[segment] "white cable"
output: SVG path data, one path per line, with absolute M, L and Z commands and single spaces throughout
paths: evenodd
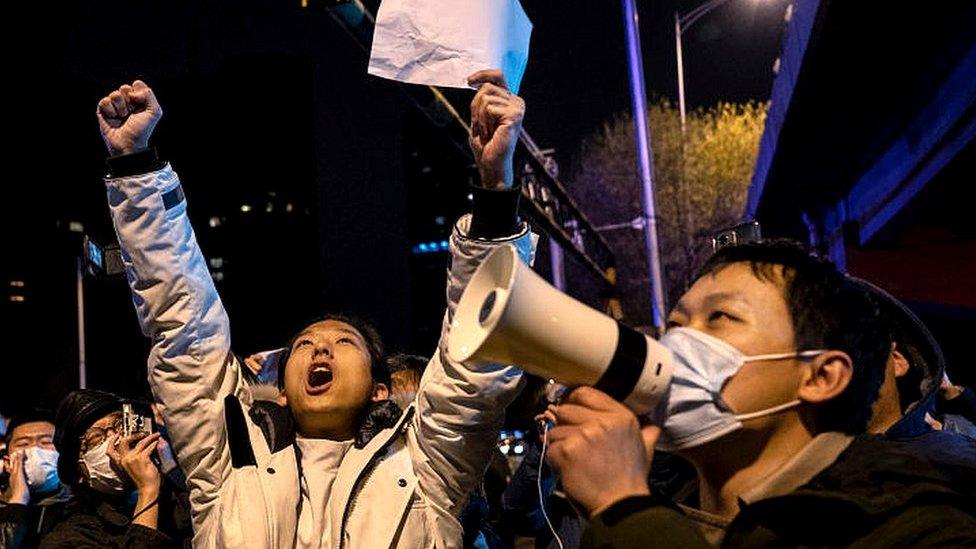
M 564 549 L 562 541 L 550 520 L 546 511 L 542 488 L 542 474 L 547 448 L 549 424 L 547 421 L 543 430 L 543 443 L 541 452 L 537 478 L 537 485 L 540 505 L 540 509 L 545 520 L 560 549 Z

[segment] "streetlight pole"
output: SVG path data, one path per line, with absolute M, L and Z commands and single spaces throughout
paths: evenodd
M 686 129 L 686 116 L 683 61 L 682 44 L 682 35 L 689 30 L 689 28 L 703 16 L 724 4 L 730 0 L 710 0 L 682 15 L 677 12 L 674 13 L 675 25 L 676 57 L 679 103 L 679 108 L 682 134 L 684 134 Z
M 78 256 L 76 267 L 76 294 L 77 316 L 78 358 L 78 383 L 80 389 L 87 389 L 87 384 L 86 358 L 85 339 L 85 315 L 84 292 L 84 279 L 85 263 L 84 258 Z
M 647 105 L 642 55 L 640 45 L 638 19 L 635 0 L 622 0 L 631 91 L 633 116 L 635 124 L 636 147 L 642 194 L 642 213 L 647 261 L 652 293 L 652 323 L 659 329 L 663 329 L 665 304 L 663 285 L 663 274 L 659 252 L 653 178 L 653 160 L 647 114 Z
M 679 105 L 680 119 L 682 135 L 686 134 L 686 115 L 684 85 L 684 75 L 683 64 L 681 18 L 676 11 L 674 15 L 675 25 L 676 55 Z

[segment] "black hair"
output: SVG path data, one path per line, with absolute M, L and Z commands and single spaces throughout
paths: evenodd
M 391 373 L 390 395 L 392 399 L 402 404 L 406 398 L 414 396 L 420 385 L 421 380 L 429 360 L 422 356 L 403 353 L 395 353 L 384 358 Z
M 312 325 L 331 320 L 347 324 L 355 329 L 362 337 L 366 345 L 370 360 L 370 373 L 374 383 L 382 383 L 389 387 L 391 383 L 390 370 L 384 358 L 384 348 L 381 336 L 373 324 L 363 319 L 337 314 L 327 314 L 308 323 L 289 339 L 284 351 L 278 359 L 278 389 L 284 388 L 285 370 L 293 345 L 300 334 L 306 329 Z
M 46 422 L 55 425 L 55 417 L 53 412 L 47 409 L 33 408 L 17 414 L 12 417 L 8 423 L 4 437 L 4 442 L 9 445 L 12 439 L 14 429 L 26 423 L 39 422 Z
M 818 431 L 839 431 L 849 434 L 863 433 L 872 414 L 872 406 L 878 395 L 891 347 L 891 329 L 881 312 L 876 300 L 865 291 L 854 284 L 828 260 L 812 254 L 801 244 L 787 239 L 770 239 L 720 249 L 707 261 L 695 279 L 715 273 L 734 263 L 748 263 L 757 278 L 764 281 L 783 281 L 783 297 L 787 303 L 793 327 L 796 348 L 801 351 L 822 348 L 839 350 L 848 354 L 853 362 L 853 372 L 851 382 L 840 395 L 818 407 L 816 419 Z
M 429 361 L 426 357 L 399 352 L 392 354 L 386 357 L 386 362 L 391 373 L 408 370 L 413 371 L 421 375 L 423 374 Z
M 902 354 L 909 365 L 908 371 L 903 375 L 895 380 L 902 412 L 906 411 L 909 406 L 922 399 L 923 395 L 922 386 L 929 368 L 926 359 L 911 336 L 897 323 L 892 323 L 892 338 L 895 344 L 895 350 Z

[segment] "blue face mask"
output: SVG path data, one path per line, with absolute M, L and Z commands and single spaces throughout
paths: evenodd
M 817 356 L 825 350 L 815 350 L 747 356 L 734 347 L 723 341 L 700 331 L 688 328 L 671 328 L 660 340 L 661 344 L 671 350 L 674 356 L 674 365 L 666 418 L 658 447 L 665 451 L 675 451 L 702 445 L 742 428 L 742 421 L 774 414 L 798 406 L 801 401 L 795 400 L 770 408 L 744 414 L 735 414 L 723 400 L 720 393 L 726 381 L 740 370 L 745 363 Z
M 23 450 L 25 456 L 24 467 L 30 491 L 36 493 L 53 492 L 60 484 L 57 467 L 59 453 L 55 450 L 48 450 L 34 445 Z

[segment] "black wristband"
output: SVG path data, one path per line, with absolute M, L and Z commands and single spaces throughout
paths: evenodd
M 494 190 L 471 185 L 470 189 L 473 198 L 471 223 L 469 229 L 469 236 L 473 238 L 488 239 L 504 238 L 520 232 L 521 222 L 518 213 L 521 191 L 521 186 L 516 186 L 510 189 Z
M 149 173 L 161 169 L 165 164 L 160 161 L 154 148 L 149 148 L 140 151 L 109 157 L 106 161 L 110 176 L 115 177 L 125 177 Z

